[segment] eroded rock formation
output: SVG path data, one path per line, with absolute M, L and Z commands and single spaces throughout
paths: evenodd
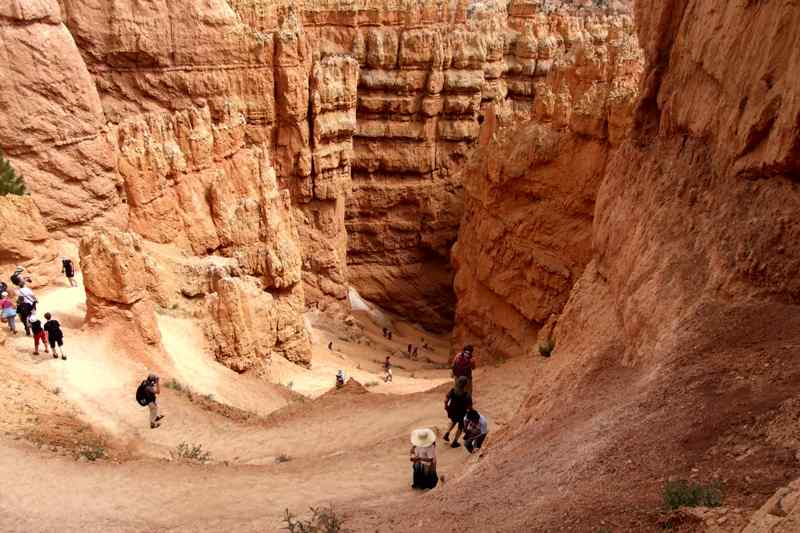
M 342 3 L 329 1 L 303 3 L 225 0 L 134 3 L 105 0 L 10 0 L 3 4 L 0 30 L 4 49 L 0 107 L 8 118 L 0 143 L 27 181 L 47 231 L 55 239 L 77 239 L 95 231 L 136 233 L 157 271 L 193 273 L 197 263 L 222 264 L 224 273 L 191 275 L 187 282 L 163 282 L 149 291 L 156 305 L 173 305 L 177 296 L 212 300 L 207 331 L 218 357 L 240 371 L 271 349 L 295 361 L 308 361 L 300 314 L 307 304 L 338 312 L 347 310 L 347 285 L 352 283 L 368 298 L 438 329 L 450 326 L 454 308 L 449 253 L 462 214 L 461 168 L 481 135 L 490 139 L 496 125 L 524 119 L 567 120 L 576 130 L 591 136 L 621 120 L 608 107 L 614 81 L 606 75 L 614 42 L 631 36 L 623 5 L 604 9 L 564 2 L 555 10 L 536 2 L 396 1 Z M 262 339 L 246 305 L 271 309 Z M 235 339 L 226 321 L 242 327 L 243 337 Z M 258 290 L 270 297 L 245 304 Z M 233 301 L 219 302 L 221 290 Z M 110 307 L 132 303 L 108 300 Z
M 552 34 L 549 25 L 533 27 L 540 36 L 538 49 L 529 43 L 520 47 L 539 55 L 538 63 L 547 62 L 546 74 L 534 79 L 535 96 L 529 117 L 520 117 L 523 125 L 499 124 L 500 132 L 476 152 L 464 170 L 465 212 L 452 258 L 456 269 L 455 288 L 458 299 L 454 337 L 456 344 L 481 342 L 486 357 L 508 357 L 536 352 L 538 332 L 547 324 L 549 330 L 567 300 L 571 288 L 592 256 L 591 233 L 595 199 L 608 159 L 615 146 L 624 139 L 632 118 L 642 60 L 629 20 L 623 16 L 581 25 L 565 25 Z M 542 54 L 563 42 L 570 42 L 569 52 Z

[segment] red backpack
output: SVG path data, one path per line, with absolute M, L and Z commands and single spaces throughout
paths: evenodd
M 463 352 L 458 354 L 454 360 L 452 370 L 454 376 L 465 376 L 470 377 L 472 368 L 471 360 L 464 356 Z

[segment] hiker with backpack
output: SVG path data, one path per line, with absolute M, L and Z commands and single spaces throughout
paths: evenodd
M 469 453 L 474 453 L 475 450 L 480 450 L 485 439 L 488 434 L 488 423 L 485 417 L 481 415 L 476 409 L 469 409 L 464 420 L 464 445 Z
M 345 384 L 345 375 L 343 370 L 339 369 L 336 375 L 336 387 L 337 389 L 343 387 Z
M 31 328 L 30 323 L 28 320 L 33 312 L 33 306 L 27 298 L 21 294 L 22 289 L 16 292 L 20 295 L 17 298 L 17 315 L 22 322 L 22 325 L 25 326 L 25 333 L 29 338 L 31 335 Z M 30 294 L 34 294 L 27 289 Z
M 49 353 L 47 334 L 40 319 L 38 317 L 35 311 L 33 311 L 28 318 L 28 322 L 34 338 L 34 344 L 35 348 L 34 355 L 39 355 L 39 343 L 42 342 L 45 353 Z
M 435 488 L 438 483 L 438 476 L 436 468 L 436 434 L 430 429 L 425 428 L 414 430 L 411 435 L 411 442 L 410 459 L 412 463 L 412 488 L 422 490 Z
M 450 441 L 450 432 L 457 426 L 456 433 L 450 448 L 457 448 L 461 445 L 458 441 L 464 428 L 464 421 L 468 410 L 472 408 L 472 398 L 470 394 L 466 389 L 468 379 L 460 375 L 456 380 L 455 386 L 447 393 L 445 400 L 445 409 L 450 420 L 451 424 L 449 428 L 445 433 L 443 437 L 445 441 Z
M 77 283 L 75 280 L 75 269 L 72 260 L 67 257 L 62 257 L 62 273 L 64 273 L 67 278 L 68 282 L 71 287 L 77 287 Z
M 160 415 L 158 406 L 157 397 L 160 393 L 160 378 L 155 374 L 151 373 L 138 387 L 136 393 L 136 400 L 142 407 L 147 406 L 149 409 L 150 427 L 153 429 L 160 427 L 160 422 L 164 417 L 164 415 Z
M 3 292 L 1 296 L 3 300 L 0 300 L 0 307 L 2 314 L 2 319 L 8 324 L 9 330 L 12 334 L 16 335 L 16 320 L 17 312 L 13 303 L 9 298 L 7 292 Z
M 57 320 L 53 319 L 50 312 L 44 314 L 46 321 L 43 328 L 46 333 L 49 344 L 54 358 L 58 358 L 60 352 L 61 360 L 66 360 L 67 358 L 63 350 L 63 333 L 61 329 L 60 324 Z M 57 352 L 56 346 L 58 346 L 58 350 Z
M 466 345 L 460 353 L 454 358 L 452 368 L 452 374 L 454 378 L 454 382 L 457 382 L 459 377 L 463 377 L 467 378 L 466 391 L 470 394 L 472 394 L 472 372 L 475 368 L 476 365 L 473 356 L 474 349 L 472 345 Z

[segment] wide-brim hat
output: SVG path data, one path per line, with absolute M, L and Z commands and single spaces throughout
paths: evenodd
M 420 447 L 425 447 L 433 445 L 436 441 L 436 434 L 430 429 L 425 428 L 412 431 L 411 436 L 411 441 L 412 445 Z

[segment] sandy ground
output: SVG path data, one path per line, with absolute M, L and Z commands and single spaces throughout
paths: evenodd
M 365 506 L 376 508 L 425 497 L 410 490 L 409 434 L 415 427 L 447 428 L 443 399 L 449 381 L 449 345 L 446 338 L 437 338 L 390 316 L 393 340 L 385 339 L 370 313 L 360 311 L 344 324 L 311 313 L 314 360 L 311 370 L 277 361 L 270 370 L 270 378 L 284 387 L 255 377 L 237 375 L 208 357 L 203 346 L 185 342 L 203 337 L 190 319 L 164 315 L 158 321 L 167 357 L 155 362 L 125 355 L 114 335 L 82 329 L 83 290 L 59 287 L 40 291 L 41 312 L 51 311 L 65 328 L 67 362 L 32 353 L 32 339 L 21 336 L 8 339 L 0 357 L 15 373 L 3 377 L 17 383 L 16 395 L 31 395 L 16 408 L 22 412 L 27 404 L 36 416 L 3 414 L 5 436 L 0 438 L 0 531 L 277 531 L 285 508 L 301 513 L 310 505 L 333 503 L 347 515 Z M 109 446 L 132 460 L 85 462 L 32 445 L 13 426 L 37 426 L 46 433 L 46 414 L 60 410 L 108 438 Z M 476 405 L 490 420 L 493 433 L 504 426 L 519 405 L 536 361 L 517 360 L 500 367 L 481 368 L 476 374 Z M 162 386 L 161 407 L 166 416 L 162 428 L 149 430 L 146 411 L 134 402 L 135 387 L 154 364 L 167 379 L 172 379 L 191 389 L 191 395 Z M 446 479 L 454 479 L 481 459 L 460 449 L 440 448 L 439 471 Z M 212 456 L 207 465 L 176 460 L 171 456 L 180 443 L 202 445 Z M 330 392 L 338 368 L 367 386 Z M 393 383 L 382 382 L 382 360 L 390 354 L 395 365 Z M 426 345 L 416 362 L 403 355 L 411 342 Z M 277 463 L 275 458 L 286 455 L 290 461 Z M 235 408 L 234 417 L 219 406 Z

